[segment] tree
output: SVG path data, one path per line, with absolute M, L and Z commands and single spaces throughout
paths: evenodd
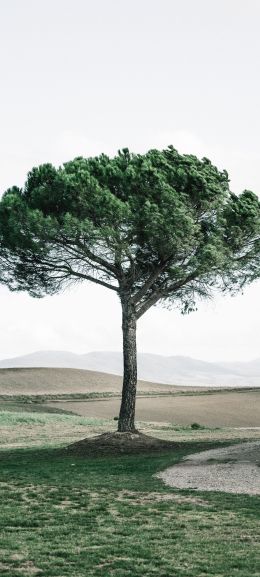
M 0 204 L 0 257 L 1 269 L 0 280 L 12 290 L 25 290 L 36 297 L 55 293 L 71 282 L 89 280 L 118 293 L 122 307 L 124 370 L 122 397 L 118 428 L 122 432 L 135 430 L 135 408 L 137 373 L 136 350 L 136 322 L 149 308 L 157 303 L 179 306 L 184 314 L 196 309 L 197 298 L 208 298 L 215 289 L 234 292 L 259 277 L 260 219 L 259 200 L 253 192 L 246 190 L 238 197 L 230 191 L 227 171 L 219 171 L 206 157 L 201 160 L 192 155 L 181 155 L 170 145 L 164 151 L 152 150 L 143 155 L 132 154 L 125 148 L 112 159 L 103 154 L 93 158 L 77 158 L 57 169 L 48 163 L 31 170 L 23 189 L 14 187 L 5 191 Z

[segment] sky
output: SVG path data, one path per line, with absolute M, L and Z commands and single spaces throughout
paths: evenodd
M 171 144 L 182 153 L 190 153 L 210 158 L 220 169 L 225 168 L 229 173 L 231 190 L 238 194 L 246 188 L 260 194 L 260 129 L 259 30 L 260 4 L 258 0 L 107 0 L 0 0 L 0 151 L 1 155 L 0 194 L 14 184 L 22 186 L 30 169 L 44 162 L 51 162 L 57 166 L 77 156 L 90 156 L 104 152 L 113 156 L 122 146 L 140 154 L 151 148 L 162 148 Z M 96 350 L 120 350 L 122 346 L 120 304 L 113 292 L 87 283 L 56 296 L 34 299 L 23 293 L 10 293 L 6 287 L 0 286 L 0 359 L 40 350 L 68 350 L 80 353 Z M 200 304 L 198 311 L 187 316 L 158 307 L 149 310 L 138 323 L 138 347 L 140 351 L 169 355 L 186 355 L 206 360 L 249 360 L 259 356 L 259 336 L 260 316 L 259 281 L 235 297 L 216 296 L 213 301 Z

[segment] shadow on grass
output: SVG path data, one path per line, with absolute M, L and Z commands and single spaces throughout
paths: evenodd
M 152 477 L 154 473 L 178 463 L 186 455 L 213 448 L 223 447 L 232 444 L 229 442 L 180 442 L 174 449 L 130 455 L 97 455 L 85 456 L 74 454 L 66 454 L 65 449 L 44 447 L 40 448 L 20 448 L 0 451 L 0 481 L 4 482 L 41 483 L 49 483 L 75 486 L 89 481 L 97 487 L 130 488 L 140 490 L 170 490 L 165 488 L 161 481 Z

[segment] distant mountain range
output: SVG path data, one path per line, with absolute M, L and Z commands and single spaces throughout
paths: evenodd
M 242 386 L 260 386 L 260 358 L 247 362 L 207 362 L 184 356 L 165 356 L 147 353 L 138 353 L 138 378 L 144 380 L 160 383 L 182 385 L 189 385 Z M 122 375 L 123 370 L 122 353 L 116 352 L 97 351 L 84 354 L 77 354 L 65 351 L 39 351 L 30 354 L 0 361 L 0 368 L 25 367 L 56 367 L 85 369 L 113 374 Z

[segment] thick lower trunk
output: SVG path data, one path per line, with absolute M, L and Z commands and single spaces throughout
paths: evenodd
M 121 405 L 118 424 L 118 432 L 136 432 L 135 425 L 135 411 L 136 397 L 137 375 L 136 335 L 136 321 L 135 314 L 127 302 L 122 304 L 122 319 L 123 341 L 124 374 L 123 379 L 123 384 Z

